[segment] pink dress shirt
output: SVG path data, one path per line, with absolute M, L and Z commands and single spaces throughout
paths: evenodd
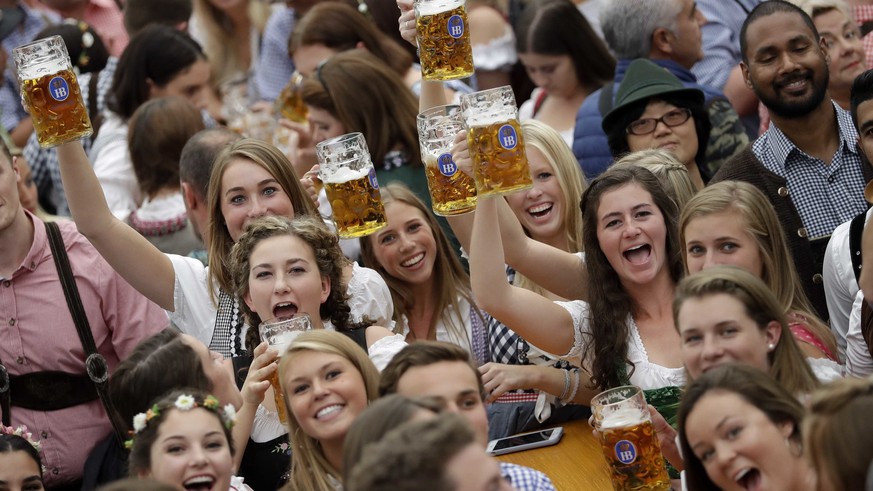
M 128 43 L 129 37 L 123 23 L 123 14 L 114 0 L 90 0 L 82 20 L 91 25 L 98 34 L 105 45 L 111 56 L 120 57 Z
M 8 278 L 0 278 L 0 358 L 12 376 L 46 370 L 57 370 L 74 373 L 84 373 L 84 352 L 65 300 L 42 221 L 28 213 L 34 227 L 33 243 L 21 266 Z M 58 222 L 98 351 L 106 358 L 111 370 L 143 339 L 168 326 L 166 313 L 137 292 L 111 268 L 71 221 Z M 41 442 L 46 486 L 50 487 L 80 479 L 86 458 L 97 442 L 110 433 L 111 426 L 100 401 L 96 400 L 85 404 L 51 412 L 32 411 L 13 406 L 11 410 L 13 426 L 25 424 Z

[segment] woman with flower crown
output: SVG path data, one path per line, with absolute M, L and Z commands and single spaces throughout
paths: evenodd
M 174 391 L 162 398 L 144 413 L 137 414 L 133 419 L 133 437 L 127 444 L 131 451 L 129 463 L 131 474 L 143 478 L 150 478 L 162 483 L 171 485 L 181 490 L 192 489 L 207 491 L 232 491 L 251 490 L 239 478 L 234 476 L 234 449 L 231 431 L 236 415 L 234 408 L 230 403 L 223 408 L 216 397 L 197 391 Z
M 0 487 L 5 491 L 40 491 L 44 489 L 43 480 L 43 472 L 39 450 L 39 441 L 35 441 L 26 426 L 12 427 L 6 427 L 0 424 L 0 483 Z

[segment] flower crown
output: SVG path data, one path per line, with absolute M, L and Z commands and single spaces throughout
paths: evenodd
M 187 411 L 199 407 L 206 409 L 218 414 L 225 427 L 229 430 L 234 426 L 236 417 L 236 410 L 232 404 L 228 404 L 221 408 L 218 399 L 211 395 L 207 396 L 199 404 L 193 395 L 182 394 L 177 397 L 172 406 L 165 409 L 176 409 L 182 411 Z M 133 421 L 133 430 L 131 433 L 132 438 L 125 442 L 125 448 L 129 449 L 132 448 L 135 436 L 147 428 L 150 421 L 162 415 L 162 411 L 158 404 L 155 404 L 144 413 L 139 413 L 134 416 Z
M 14 428 L 11 426 L 8 427 L 0 424 L 0 434 L 11 435 L 20 437 L 24 439 L 38 452 L 41 450 L 41 444 L 39 440 L 34 440 L 32 433 L 28 429 L 26 425 L 21 425 Z

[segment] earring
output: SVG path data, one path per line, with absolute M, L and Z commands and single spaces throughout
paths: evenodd
M 768 351 L 773 351 L 775 349 L 775 345 L 774 343 L 770 343 L 769 345 L 768 343 Z

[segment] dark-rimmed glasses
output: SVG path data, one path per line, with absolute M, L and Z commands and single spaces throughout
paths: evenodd
M 655 131 L 659 121 L 668 127 L 676 127 L 688 121 L 692 115 L 691 110 L 686 108 L 678 108 L 670 111 L 659 118 L 645 118 L 634 121 L 627 126 L 626 133 L 639 136 L 649 134 Z

